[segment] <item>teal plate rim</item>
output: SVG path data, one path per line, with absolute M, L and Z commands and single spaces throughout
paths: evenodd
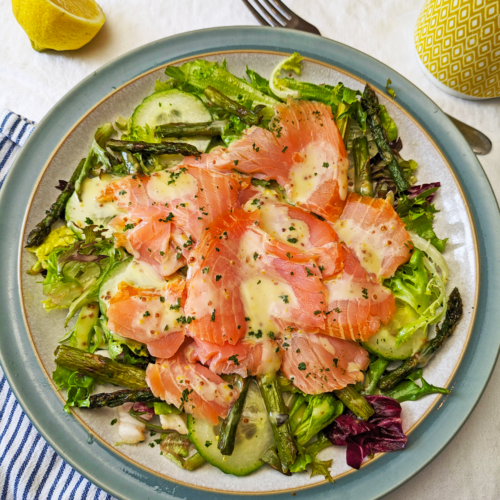
M 42 168 L 66 133 L 96 104 L 117 88 L 140 75 L 166 63 L 203 53 L 251 50 L 294 52 L 339 68 L 383 90 L 389 77 L 398 91 L 397 102 L 424 128 L 452 167 L 464 191 L 476 229 L 480 261 L 480 288 L 475 322 L 467 349 L 451 383 L 452 395 L 442 399 L 411 434 L 407 449 L 402 453 L 388 453 L 359 471 L 340 478 L 334 485 L 326 484 L 297 491 L 301 498 L 318 500 L 347 497 L 353 500 L 375 500 L 397 488 L 427 465 L 450 441 L 465 422 L 479 400 L 494 367 L 500 347 L 500 337 L 495 332 L 500 320 L 500 312 L 494 299 L 500 286 L 500 259 L 498 255 L 500 240 L 499 207 L 488 180 L 479 163 L 462 136 L 438 106 L 401 75 L 382 63 L 350 47 L 315 35 L 283 29 L 259 27 L 228 27 L 191 32 L 156 41 L 123 55 L 94 72 L 63 97 L 42 120 L 20 152 L 0 193 L 0 284 L 0 316 L 3 320 L 0 342 L 0 363 L 15 395 L 30 420 L 59 455 L 86 477 L 110 494 L 123 499 L 148 498 L 152 500 L 170 498 L 196 499 L 201 494 L 199 490 L 173 483 L 132 464 L 97 441 L 88 444 L 89 433 L 72 417 L 62 412 L 60 400 L 46 379 L 27 335 L 19 295 L 19 244 L 28 204 Z M 236 492 L 225 494 L 206 490 L 203 494 L 206 500 L 242 496 Z M 274 498 L 277 494 L 258 495 L 264 498 Z

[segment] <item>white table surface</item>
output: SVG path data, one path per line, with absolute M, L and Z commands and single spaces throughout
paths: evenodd
M 240 0 L 99 0 L 107 18 L 106 24 L 92 41 L 79 51 L 60 53 L 38 53 L 32 50 L 27 37 L 13 17 L 9 0 L 1 0 L 0 5 L 0 48 L 0 108 L 6 107 L 38 122 L 62 96 L 93 71 L 109 61 L 135 48 L 160 38 L 188 31 L 218 26 L 257 25 L 256 21 Z M 413 50 L 413 31 L 423 0 L 334 0 L 287 0 L 287 5 L 318 28 L 324 36 L 354 47 L 386 63 L 411 81 L 432 99 L 446 112 L 484 132 L 493 141 L 493 152 L 480 159 L 498 198 L 500 194 L 500 99 L 478 102 L 465 101 L 445 94 L 428 81 L 417 65 Z M 387 496 L 387 500 L 500 499 L 500 420 L 497 415 L 500 404 L 500 368 L 498 364 L 483 396 L 468 421 L 442 453 L 427 467 L 399 489 Z

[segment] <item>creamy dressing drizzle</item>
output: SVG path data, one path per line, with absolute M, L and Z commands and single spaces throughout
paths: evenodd
M 172 200 L 189 197 L 194 197 L 198 192 L 198 183 L 195 177 L 184 171 L 180 172 L 164 171 L 160 171 L 152 174 L 147 186 L 147 194 L 152 200 L 158 203 L 164 203 Z
M 348 164 L 342 160 L 337 160 L 338 155 L 333 146 L 324 142 L 314 142 L 307 145 L 304 150 L 294 155 L 294 164 L 290 171 L 290 176 L 292 184 L 292 188 L 290 194 L 290 200 L 299 204 L 307 202 L 313 192 L 315 192 L 322 183 L 332 178 L 338 180 L 339 184 L 339 192 L 340 198 L 344 200 L 347 195 L 347 180 L 346 175 Z
M 101 224 L 107 227 L 105 222 L 109 222 L 109 220 L 120 213 L 115 201 L 105 202 L 100 202 L 96 200 L 107 185 L 118 178 L 105 174 L 100 177 L 88 178 L 83 181 L 83 189 L 80 202 L 76 193 L 73 193 L 71 200 L 68 204 L 66 210 L 66 215 L 69 220 L 68 224 L 70 228 L 73 222 L 80 228 L 87 225 L 86 219 L 89 218 L 96 224 Z
M 382 268 L 382 260 L 387 250 L 386 235 L 384 238 L 384 231 L 393 228 L 391 222 L 377 226 L 372 226 L 368 232 L 361 229 L 358 223 L 352 220 L 340 220 L 332 224 L 339 237 L 355 254 L 363 268 L 368 272 L 379 276 Z
M 355 282 L 351 280 L 333 280 L 323 281 L 328 290 L 329 302 L 331 303 L 337 301 L 345 300 L 347 301 L 362 298 L 363 296 L 363 291 L 365 288 L 362 284 Z
M 138 261 L 132 260 L 123 271 L 107 281 L 103 299 L 107 307 L 109 307 L 109 301 L 118 291 L 118 285 L 123 282 L 138 288 L 154 288 L 161 289 L 165 285 L 165 281 L 156 271 L 153 267 L 146 263 Z

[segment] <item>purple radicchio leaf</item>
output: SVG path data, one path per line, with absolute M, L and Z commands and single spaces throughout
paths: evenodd
M 347 446 L 346 457 L 347 464 L 355 469 L 359 469 L 365 457 L 375 453 L 399 450 L 405 447 L 408 439 L 402 430 L 401 406 L 395 399 L 384 396 L 366 396 L 367 401 L 371 404 L 374 410 L 374 414 L 367 422 L 357 419 L 352 412 L 340 416 L 326 429 L 325 434 L 334 445 Z
M 132 408 L 134 412 L 142 414 L 139 416 L 144 420 L 148 421 L 152 419 L 154 415 L 154 410 L 153 408 L 149 408 L 146 403 L 142 402 L 136 402 L 133 406 Z
M 62 180 L 58 180 L 58 182 L 59 184 L 55 186 L 55 188 L 61 191 L 64 191 L 68 183 L 68 181 Z
M 399 152 L 402 150 L 403 146 L 402 139 L 399 137 L 395 140 L 389 143 L 389 145 L 393 151 L 398 152 Z
M 414 198 L 428 190 L 434 188 L 438 188 L 441 186 L 440 182 L 435 182 L 431 183 L 428 183 L 420 185 L 412 186 L 408 189 L 409 193 L 408 198 Z M 431 203 L 435 195 L 435 191 L 429 195 L 425 200 Z

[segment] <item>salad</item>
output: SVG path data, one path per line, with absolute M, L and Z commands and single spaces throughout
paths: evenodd
M 117 444 L 129 445 L 146 442 L 183 469 L 194 470 L 206 463 L 240 477 L 267 465 L 288 476 L 306 470 L 330 480 L 331 460 L 320 460 L 317 453 L 329 446 L 345 446 L 347 464 L 356 469 L 374 453 L 404 449 L 407 442 L 401 419 L 401 403 L 448 390 L 428 384 L 421 369 L 452 333 L 462 314 L 462 301 L 456 288 L 447 296 L 448 267 L 442 254 L 447 244 L 432 229 L 437 211 L 432 201 L 441 183 L 417 184 L 417 162 L 403 159 L 398 127 L 369 84 L 362 93 L 338 83 L 318 85 L 301 81 L 302 57 L 295 53 L 276 66 L 268 80 L 248 67 L 244 76 L 233 75 L 224 63 L 197 60 L 166 68 L 167 81 L 160 81 L 130 116 L 98 127 L 89 151 L 68 181 L 60 181 L 61 194 L 29 235 L 26 247 L 38 258 L 29 273 L 43 278 L 44 310 L 67 309 L 66 333 L 55 350 L 54 380 L 60 390 L 67 390 L 65 409 L 116 407 Z M 114 384 L 118 391 L 94 394 L 96 383 Z M 387 92 L 396 98 L 388 80 Z

